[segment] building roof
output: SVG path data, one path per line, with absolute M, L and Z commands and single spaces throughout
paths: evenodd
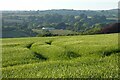
M 44 27 L 41 29 L 46 29 L 51 30 L 56 28 Z

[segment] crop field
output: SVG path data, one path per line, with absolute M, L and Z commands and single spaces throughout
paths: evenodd
M 118 54 L 120 53 L 120 49 L 118 49 L 118 34 L 103 34 L 99 35 L 90 35 L 72 36 L 68 36 L 48 37 L 38 37 L 18 38 L 3 38 L 2 41 L 2 74 L 3 78 L 118 78 L 118 67 Z

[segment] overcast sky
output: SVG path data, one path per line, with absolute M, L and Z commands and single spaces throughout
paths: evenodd
M 0 10 L 42 10 L 57 9 L 68 9 L 83 10 L 89 10 L 87 9 L 92 10 L 106 10 L 111 9 L 118 8 L 118 4 L 119 0 L 1 0 L 0 3 Z

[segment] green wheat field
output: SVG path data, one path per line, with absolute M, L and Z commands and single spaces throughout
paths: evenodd
M 2 41 L 2 74 L 3 78 L 118 78 L 118 54 L 120 53 L 120 49 L 118 47 L 118 34 L 102 34 L 98 35 L 86 35 L 72 36 L 68 36 L 48 37 L 35 37 L 15 38 L 5 38 L 1 39 Z

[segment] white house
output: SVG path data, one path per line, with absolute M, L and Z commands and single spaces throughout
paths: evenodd
M 44 27 L 41 29 L 46 30 L 54 30 L 55 28 Z

